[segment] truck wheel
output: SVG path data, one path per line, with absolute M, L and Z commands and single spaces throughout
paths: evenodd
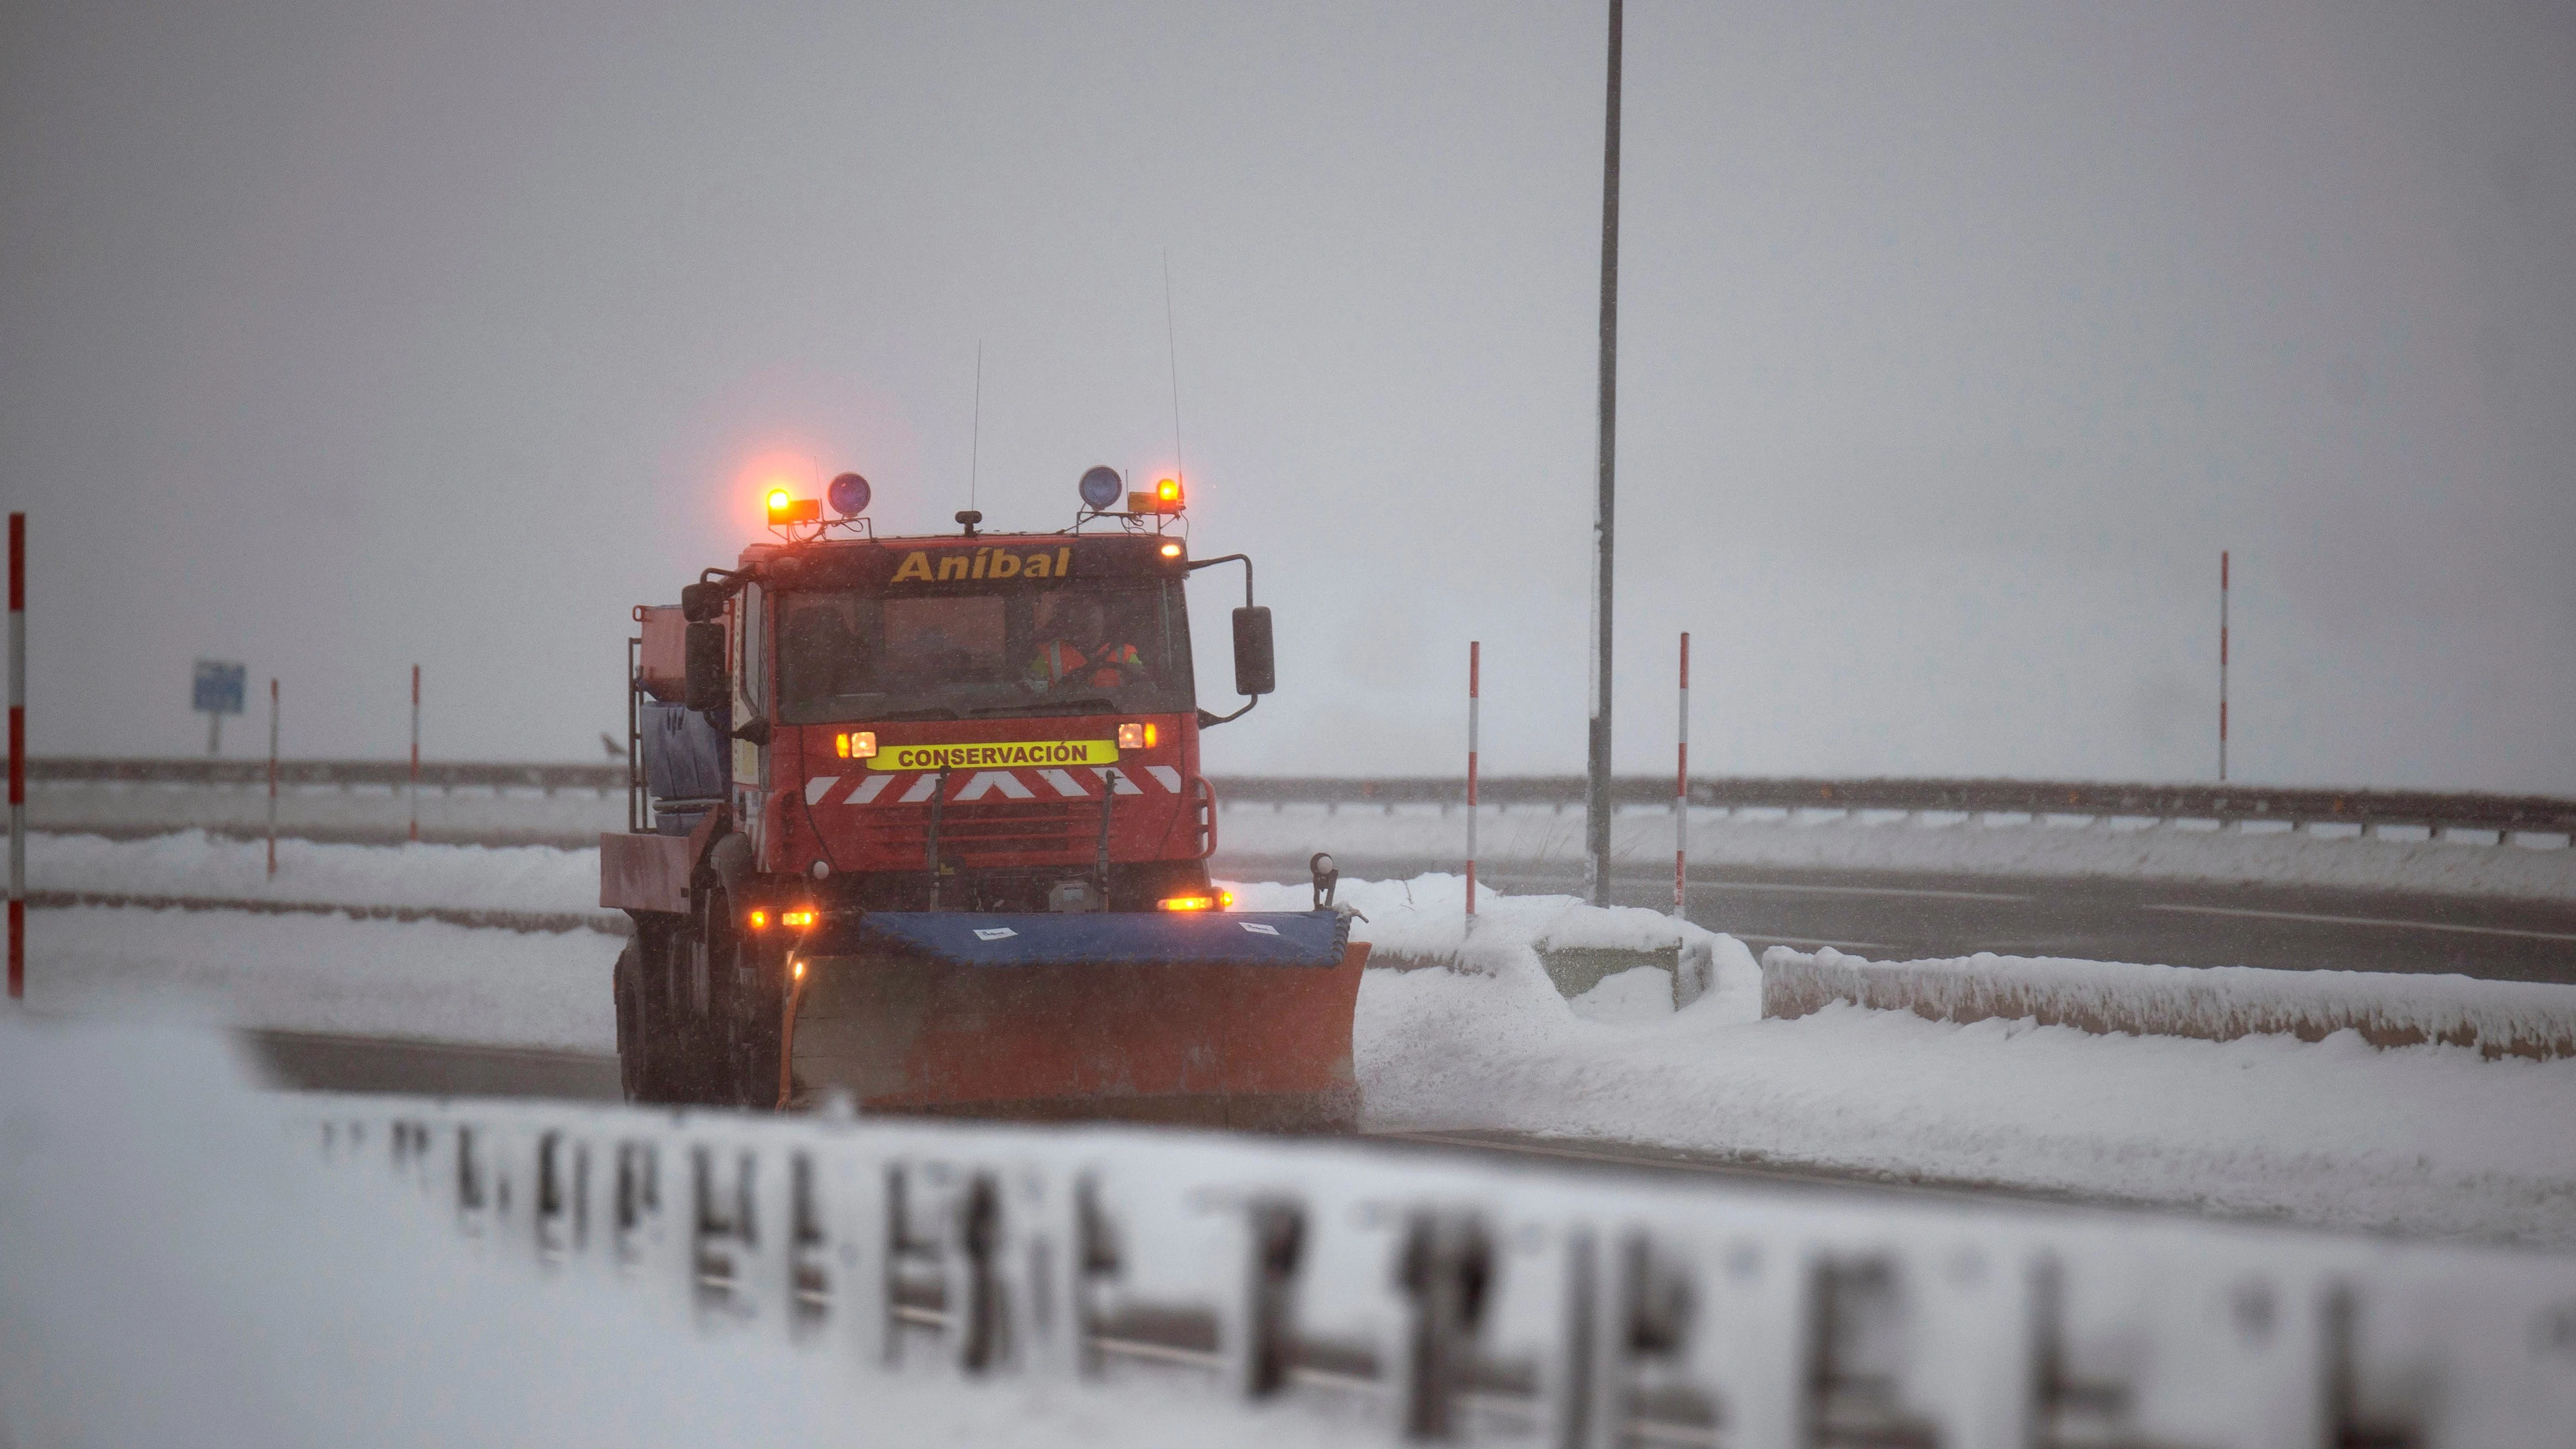
M 785 952 L 736 930 L 728 897 L 711 892 L 701 926 L 705 965 L 710 985 L 710 1005 L 697 1078 L 692 1079 L 698 1101 L 764 1110 L 777 1106 Z
M 732 920 L 730 897 L 721 890 L 708 890 L 698 913 L 672 942 L 675 1029 L 667 1079 L 672 1100 L 707 1105 L 727 1106 L 743 1104 L 736 977 L 741 946 Z
M 615 982 L 621 1085 L 627 1101 L 657 1103 L 677 1100 L 672 1068 L 680 1044 L 676 1033 L 679 1023 L 673 1008 L 671 948 L 675 934 L 656 921 L 639 921 L 636 933 L 618 959 Z

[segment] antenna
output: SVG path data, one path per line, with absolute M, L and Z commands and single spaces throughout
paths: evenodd
M 980 409 L 982 344 L 980 338 L 977 345 L 972 439 L 970 443 L 970 510 L 976 506 L 976 486 L 980 460 Z
M 1182 459 L 1180 404 L 1177 382 L 1177 359 L 1168 251 L 1168 246 L 1162 249 L 1163 280 L 1166 297 L 1167 335 L 1167 355 L 1169 359 L 1175 435 L 1175 478 L 1187 488 L 1186 474 Z

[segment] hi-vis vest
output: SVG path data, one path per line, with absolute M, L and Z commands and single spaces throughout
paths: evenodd
M 1123 644 L 1104 645 L 1088 654 L 1066 640 L 1054 640 L 1044 645 L 1026 671 L 1031 681 L 1052 685 L 1089 669 L 1093 670 L 1089 683 L 1110 688 L 1123 682 L 1122 671 L 1142 669 L 1141 655 L 1134 646 Z

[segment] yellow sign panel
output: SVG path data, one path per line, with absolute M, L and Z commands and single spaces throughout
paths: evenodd
M 867 766 L 880 771 L 931 771 L 947 769 L 1005 769 L 1019 767 L 1054 767 L 1116 764 L 1120 755 L 1113 740 L 1092 740 L 951 744 L 883 745 Z

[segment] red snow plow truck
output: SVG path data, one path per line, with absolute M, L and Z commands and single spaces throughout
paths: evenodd
M 624 1091 L 631 1100 L 795 1108 L 843 1092 L 863 1111 L 1055 1119 L 1111 1118 L 1275 1130 L 1339 1130 L 1356 1119 L 1351 1021 L 1366 945 L 1350 943 L 1328 858 L 1318 855 L 1312 911 L 1240 912 L 1209 877 L 1217 801 L 1200 768 L 1200 732 L 1243 714 L 1274 686 L 1269 611 L 1254 604 L 1248 557 L 1191 558 L 1178 480 L 1132 494 L 1112 469 L 1086 473 L 1073 526 L 1050 534 L 990 534 L 969 510 L 953 535 L 876 538 L 864 479 L 844 473 L 819 501 L 774 488 L 764 500 L 774 541 L 747 546 L 732 569 L 707 569 L 674 606 L 638 606 L 629 650 L 629 829 L 601 836 L 601 901 L 635 921 L 613 982 Z M 1184 586 L 1199 569 L 1241 564 L 1246 603 L 1232 612 L 1235 685 L 1244 705 L 1223 717 L 1198 707 Z

